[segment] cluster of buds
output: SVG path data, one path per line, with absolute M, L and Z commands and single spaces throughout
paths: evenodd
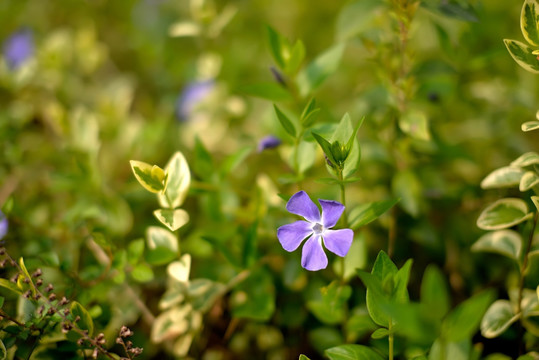
M 142 354 L 143 349 L 139 347 L 134 347 L 132 341 L 126 339 L 134 335 L 133 331 L 124 325 L 120 330 L 119 335 L 116 339 L 116 343 L 122 345 L 125 351 L 129 358 L 122 358 L 122 360 L 132 359 Z

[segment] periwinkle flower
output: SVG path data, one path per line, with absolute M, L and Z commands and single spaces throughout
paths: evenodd
M 190 117 L 194 110 L 196 106 L 208 96 L 215 87 L 215 83 L 214 80 L 206 80 L 204 81 L 198 81 L 190 83 L 184 88 L 178 99 L 176 103 L 176 116 L 178 120 L 183 121 L 187 121 Z
M 33 55 L 34 51 L 34 45 L 32 35 L 29 29 L 23 29 L 18 31 L 13 34 L 4 42 L 3 49 L 3 54 L 6 60 L 9 67 L 14 70 L 21 66 L 25 61 Z
M 275 148 L 281 144 L 281 140 L 275 136 L 271 135 L 268 135 L 260 140 L 258 144 L 257 150 L 260 154 L 263 150 Z
M 331 252 L 339 256 L 344 257 L 349 250 L 352 243 L 354 234 L 351 229 L 347 229 L 331 230 L 336 224 L 345 209 L 344 205 L 336 201 L 330 200 L 318 200 L 322 208 L 322 214 L 320 214 L 319 209 L 312 201 L 305 191 L 299 191 L 290 198 L 285 208 L 291 213 L 302 216 L 305 220 L 301 220 L 279 227 L 277 231 L 277 236 L 281 244 L 285 250 L 291 252 L 297 249 L 305 239 L 307 239 L 303 247 L 301 265 L 306 269 L 312 271 L 320 270 L 326 268 L 328 264 L 328 260 L 324 250 L 324 247 Z
M 0 239 L 1 239 L 7 234 L 8 228 L 8 221 L 4 214 L 0 211 Z

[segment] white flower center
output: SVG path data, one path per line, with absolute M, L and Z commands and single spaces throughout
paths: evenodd
M 318 235 L 323 233 L 325 229 L 324 229 L 323 225 L 319 223 L 314 223 L 316 224 L 312 227 L 312 231 L 313 230 L 315 235 Z

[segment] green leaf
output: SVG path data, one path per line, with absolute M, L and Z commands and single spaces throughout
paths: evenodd
M 238 257 L 234 255 L 229 247 L 220 240 L 210 236 L 202 236 L 201 239 L 211 244 L 215 249 L 219 253 L 224 256 L 225 259 L 231 264 L 236 267 L 241 267 L 241 262 Z
M 524 167 L 539 164 L 539 154 L 535 152 L 527 152 L 512 162 L 511 165 L 513 167 Z
M 310 358 L 309 358 L 305 355 L 304 354 L 300 354 L 299 359 L 297 360 L 310 360 Z
M 389 330 L 385 328 L 379 328 L 371 334 L 371 338 L 376 339 L 380 339 L 389 336 Z
M 286 60 L 286 65 L 284 71 L 288 74 L 292 74 L 290 75 L 296 74 L 305 58 L 305 46 L 301 40 L 297 40 L 294 46 L 290 51 L 289 56 Z
M 412 259 L 408 259 L 403 266 L 399 269 L 397 273 L 394 277 L 394 288 L 392 294 L 392 299 L 397 303 L 405 303 L 409 301 L 409 297 L 407 287 L 409 280 L 411 268 L 413 261 Z
M 521 130 L 525 132 L 531 131 L 534 130 L 539 129 L 539 121 L 528 121 L 530 122 L 526 122 L 521 125 Z
M 190 301 L 195 311 L 199 311 L 203 313 L 209 310 L 214 304 L 216 300 L 226 292 L 226 285 L 206 279 L 195 279 L 189 283 L 188 292 Z
M 263 83 L 258 83 L 244 86 L 238 90 L 247 95 L 264 99 L 269 100 L 274 102 L 283 101 L 289 101 L 292 97 L 289 91 L 280 84 L 273 82 L 265 82 Z
M 516 198 L 505 198 L 497 201 L 486 208 L 480 215 L 477 221 L 477 226 L 484 230 L 499 230 L 508 228 L 525 221 L 534 215 L 532 213 L 528 213 L 528 206 L 523 200 Z
M 209 180 L 215 171 L 215 168 L 212 157 L 198 136 L 195 136 L 194 154 L 193 169 L 194 173 L 202 179 Z
M 292 153 L 293 158 L 289 160 L 292 165 L 299 174 L 303 174 L 314 165 L 316 158 L 316 144 L 309 142 L 305 141 L 301 141 L 296 149 Z M 297 168 L 295 162 L 295 151 L 297 151 Z
M 471 297 L 460 304 L 456 308 L 452 310 L 444 320 L 442 327 L 442 337 L 448 341 L 459 342 L 468 339 L 470 339 L 477 330 L 482 318 L 488 307 L 494 299 L 495 295 L 493 290 L 484 291 Z
M 168 209 L 158 209 L 153 212 L 154 216 L 164 225 L 168 227 L 171 231 L 175 231 L 180 228 L 184 225 L 189 221 L 189 215 L 185 210 L 181 209 L 174 209 L 176 210 Z
M 146 229 L 146 234 L 148 249 L 146 260 L 153 265 L 158 265 L 165 264 L 176 258 L 178 251 L 178 242 L 176 236 L 166 229 L 159 227 L 151 226 Z
M 2 287 L 11 291 L 17 294 L 22 295 L 23 292 L 22 291 L 16 284 L 8 280 L 9 279 L 0 278 L 0 287 Z
M 523 192 L 531 189 L 535 186 L 539 184 L 539 175 L 534 171 L 527 171 L 522 177 L 519 186 L 519 190 Z
M 333 156 L 331 149 L 331 144 L 324 138 L 316 133 L 312 132 L 312 134 L 315 139 L 321 147 L 324 153 L 330 162 L 336 166 L 338 164 L 337 163 Z
M 337 281 L 333 281 L 329 286 L 320 289 L 322 295 L 321 299 L 307 302 L 307 307 L 322 323 L 329 325 L 339 324 L 344 319 L 346 308 L 346 303 L 352 293 L 351 287 L 347 285 L 340 285 Z
M 170 278 L 180 283 L 186 283 L 189 281 L 189 277 L 191 265 L 191 256 L 188 254 L 183 254 L 179 261 L 175 261 L 171 263 L 167 266 L 167 272 Z
M 7 351 L 5 346 L 2 340 L 0 338 L 0 360 L 5 360 L 7 357 Z
M 420 214 L 422 206 L 422 192 L 423 186 L 415 173 L 411 169 L 398 172 L 393 178 L 392 183 L 392 189 L 395 196 L 400 197 L 401 201 L 400 204 L 406 212 L 416 218 Z
M 159 205 L 163 208 L 168 208 L 173 209 L 181 205 L 186 197 L 190 184 L 190 179 L 191 179 L 189 167 L 185 158 L 181 152 L 176 152 L 168 162 L 165 168 L 165 172 L 167 179 L 167 185 L 164 194 L 158 194 Z
M 144 250 L 144 239 L 137 239 L 130 242 L 127 248 L 127 259 L 131 265 L 133 265 L 137 263 L 141 258 L 143 254 Z
M 506 229 L 487 233 L 480 237 L 472 247 L 471 246 L 472 251 L 479 251 L 494 252 L 518 261 L 520 257 L 522 242 L 521 235 L 515 231 Z
M 274 109 L 278 119 L 281 124 L 286 132 L 291 136 L 294 138 L 296 137 L 296 132 L 295 128 L 293 124 L 283 112 L 274 104 Z
M 162 169 L 155 165 L 153 166 L 149 164 L 139 161 L 134 160 L 130 160 L 130 164 L 135 177 L 140 184 L 148 191 L 154 193 L 161 193 L 165 188 L 165 174 Z
M 429 313 L 436 317 L 438 319 L 442 319 L 447 314 L 450 309 L 450 299 L 445 278 L 441 271 L 434 265 L 429 265 L 426 269 L 423 276 L 420 293 L 421 303 L 425 305 Z
M 433 344 L 429 352 L 429 360 L 438 360 L 442 359 L 453 360 L 470 360 L 470 355 L 472 348 L 471 341 L 467 339 L 459 342 L 447 342 L 443 341 L 439 337 Z
M 24 278 L 29 279 L 27 280 L 32 281 L 32 278 L 25 265 L 23 257 L 19 257 L 19 265 L 21 269 L 23 274 L 18 276 L 17 285 L 18 285 L 20 289 L 24 289 L 29 288 L 31 289 L 33 295 L 35 296 L 37 292 L 35 287 L 28 284 L 28 285 L 24 282 Z
M 340 143 L 339 152 L 344 160 L 344 167 L 343 172 L 344 178 L 350 177 L 357 169 L 361 155 L 361 150 L 359 144 L 359 142 L 356 137 L 357 131 L 363 122 L 363 118 L 357 123 L 355 128 L 353 127 L 351 119 L 348 113 L 345 113 L 332 135 L 331 140 L 330 140 L 333 146 L 336 142 Z M 333 153 L 333 158 L 338 162 L 339 161 L 338 154 Z M 331 168 L 330 173 L 335 172 Z
M 244 163 L 245 160 L 249 155 L 252 151 L 252 146 L 246 146 L 241 148 L 232 154 L 226 157 L 221 166 L 221 173 L 226 176 L 235 171 L 237 167 Z
M 142 283 L 148 282 L 154 279 L 154 274 L 152 268 L 146 264 L 142 263 L 140 264 L 136 264 L 131 273 L 132 278 L 136 281 Z
M 360 232 L 355 238 L 348 252 L 346 257 L 344 257 L 344 278 L 348 279 L 355 274 L 357 269 L 362 269 L 366 266 L 367 260 L 367 252 L 365 236 Z M 338 261 L 333 262 L 333 268 L 336 274 L 341 276 L 342 268 L 342 264 Z
M 376 0 L 361 0 L 351 2 L 342 7 L 337 19 L 336 28 L 336 38 L 340 41 L 345 41 L 352 38 L 357 35 L 370 28 L 376 20 L 376 16 L 372 13 L 383 4 Z
M 281 69 L 285 69 L 285 63 L 283 57 L 283 44 L 285 41 L 283 37 L 272 28 L 269 26 L 267 26 L 268 40 L 269 45 L 271 54 L 273 57 L 276 63 Z
M 511 187 L 519 185 L 522 176 L 525 172 L 519 167 L 507 166 L 495 170 L 488 175 L 484 179 L 481 183 L 481 188 L 486 189 L 498 188 L 507 187 Z
M 356 140 L 357 133 L 359 129 L 364 121 L 365 117 L 362 117 L 358 122 L 355 127 L 346 143 L 346 147 L 347 151 L 351 151 L 353 145 L 355 140 Z M 346 112 L 345 116 L 349 118 L 349 116 Z
M 487 310 L 481 322 L 481 334 L 487 338 L 493 338 L 497 337 L 507 330 L 509 326 L 519 319 L 519 315 L 514 314 L 510 301 L 506 300 L 496 300 Z
M 399 126 L 402 131 L 413 138 L 420 140 L 429 141 L 431 138 L 430 133 L 428 127 L 428 120 L 426 116 L 422 111 L 414 110 L 410 110 L 403 114 L 399 119 Z
M 78 328 L 82 330 L 87 330 L 90 337 L 92 336 L 94 328 L 93 320 L 89 313 L 81 304 L 76 301 L 72 301 L 70 308 L 70 311 L 74 318 L 80 317 L 80 320 L 75 323 Z
M 327 50 L 321 54 L 304 68 L 297 76 L 297 83 L 301 96 L 306 96 L 314 91 L 318 87 L 333 73 L 337 70 L 346 45 L 344 43 L 340 43 Z
M 275 287 L 271 276 L 266 269 L 262 268 L 253 269 L 248 278 L 237 286 L 231 296 L 230 302 L 232 317 L 240 319 L 250 319 L 258 321 L 267 321 L 273 314 L 275 310 Z
M 523 43 L 515 40 L 503 39 L 506 47 L 510 54 L 517 63 L 519 65 L 526 70 L 533 73 L 539 74 L 539 60 L 537 59 L 537 55 L 533 54 L 534 49 Z
M 526 354 L 522 355 L 517 358 L 517 360 L 535 360 L 539 359 L 539 353 L 534 351 Z
M 539 46 L 539 3 L 535 0 L 525 0 L 522 8 L 521 15 L 520 24 L 523 36 L 527 40 L 529 44 L 535 46 Z
M 348 221 L 351 229 L 355 230 L 362 226 L 364 226 L 375 220 L 386 212 L 394 206 L 400 199 L 391 199 L 387 200 L 367 203 L 357 206 L 350 211 L 348 217 Z
M 324 354 L 331 360 L 385 360 L 382 356 L 370 348 L 366 346 L 362 345 L 350 344 L 338 346 L 325 350 Z
M 316 102 L 315 98 L 311 98 L 309 102 L 305 107 L 300 117 L 300 121 L 304 128 L 308 128 L 309 127 L 313 124 L 316 119 L 316 117 L 320 110 L 319 108 L 316 108 Z
M 535 206 L 538 211 L 539 211 L 539 196 L 531 196 L 531 199 Z

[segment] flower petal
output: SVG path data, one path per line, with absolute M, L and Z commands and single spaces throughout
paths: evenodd
M 292 196 L 289 200 L 286 206 L 287 210 L 292 213 L 303 217 L 307 220 L 311 222 L 320 222 L 320 213 L 318 208 L 312 201 L 305 191 L 299 191 Z
M 325 228 L 330 228 L 336 225 L 337 222 L 345 209 L 344 205 L 336 201 L 330 200 L 323 200 L 319 199 L 319 203 L 321 204 L 322 210 L 322 223 Z
M 339 256 L 344 257 L 348 252 L 353 240 L 354 234 L 351 229 L 340 229 L 338 230 L 326 230 L 323 235 L 323 239 L 325 247 L 330 251 L 335 254 Z
M 319 236 L 313 236 L 307 240 L 302 250 L 302 257 L 301 264 L 306 270 L 313 271 L 317 271 L 326 268 L 328 264 L 328 260 L 326 255 L 323 249 Z
M 302 220 L 300 220 L 293 223 L 282 226 L 277 229 L 277 236 L 282 246 L 285 250 L 290 252 L 296 250 L 304 239 L 313 233 L 310 223 Z

